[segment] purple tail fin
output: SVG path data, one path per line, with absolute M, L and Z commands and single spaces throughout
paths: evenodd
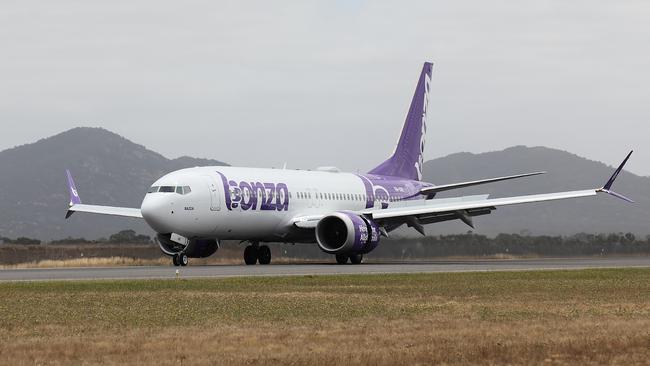
M 372 174 L 398 177 L 415 180 L 421 180 L 422 176 L 423 153 L 425 144 L 427 110 L 430 80 L 431 80 L 433 64 L 425 61 L 404 125 L 396 148 L 392 156 L 381 164 L 368 173 Z

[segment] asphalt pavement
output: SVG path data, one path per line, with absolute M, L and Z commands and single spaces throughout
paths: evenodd
M 256 265 L 252 266 L 240 265 L 219 265 L 176 267 L 170 266 L 97 267 L 37 269 L 0 269 L 0 281 L 80 280 L 145 279 L 173 279 L 177 277 L 176 270 L 181 278 L 217 278 L 255 276 L 316 275 L 404 273 L 476 272 L 481 271 L 510 271 L 599 268 L 627 268 L 650 267 L 650 256 L 647 257 L 617 257 L 557 258 L 502 260 L 451 260 L 404 262 L 379 262 L 356 265 L 340 265 L 329 263 L 316 264 L 312 263 L 300 264 Z

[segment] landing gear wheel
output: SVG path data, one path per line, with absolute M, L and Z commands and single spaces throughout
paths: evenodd
M 179 260 L 178 255 L 174 255 L 172 258 L 172 262 L 174 266 L 180 266 L 180 264 Z
M 348 261 L 349 257 L 346 255 L 340 254 L 336 254 L 336 260 L 338 264 L 346 264 Z
M 258 258 L 259 264 L 266 265 L 266 264 L 270 264 L 271 260 L 271 253 L 270 249 L 267 245 L 263 245 L 259 247 L 258 254 Z
M 353 264 L 361 264 L 363 260 L 363 254 L 355 254 L 350 256 L 350 262 Z
M 244 253 L 244 260 L 247 265 L 255 265 L 258 259 L 258 250 L 255 246 L 250 245 L 245 248 Z
M 182 266 L 187 266 L 189 262 L 188 256 L 184 253 L 180 253 L 178 257 L 178 261 L 181 267 Z

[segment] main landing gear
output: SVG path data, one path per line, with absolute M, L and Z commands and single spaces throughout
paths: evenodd
M 172 257 L 172 261 L 174 266 L 187 266 L 189 261 L 188 256 L 184 253 L 180 253 L 178 254 L 177 254 Z
M 363 254 L 343 255 L 345 254 L 336 254 L 335 256 L 338 264 L 345 264 L 349 261 L 353 264 L 361 264 L 363 260 Z
M 248 265 L 253 265 L 258 262 L 263 265 L 270 264 L 271 260 L 271 253 L 270 248 L 266 245 L 259 245 L 259 243 L 253 243 L 246 247 L 244 251 L 244 262 Z

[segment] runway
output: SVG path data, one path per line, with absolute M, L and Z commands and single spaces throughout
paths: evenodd
M 176 269 L 179 269 L 179 278 L 217 278 L 255 276 L 316 275 L 406 273 L 476 272 L 481 271 L 513 271 L 565 269 L 610 268 L 627 268 L 650 267 L 650 257 L 581 258 L 556 258 L 505 260 L 451 260 L 407 262 L 386 262 L 357 265 L 340 265 L 325 263 L 321 264 L 257 265 L 253 266 L 237 265 L 190 266 L 184 267 L 162 266 L 67 268 L 39 269 L 8 269 L 0 270 L 0 281 L 82 280 L 152 279 L 176 279 Z

